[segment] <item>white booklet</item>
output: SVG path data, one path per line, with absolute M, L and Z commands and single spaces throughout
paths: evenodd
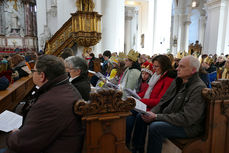
M 21 127 L 22 123 L 22 121 L 23 117 L 15 113 L 11 112 L 7 110 L 6 110 L 0 114 L 0 131 L 9 132 L 15 129 L 17 129 Z
M 131 97 L 135 99 L 136 105 L 134 109 L 136 111 L 145 115 L 149 114 L 147 112 L 147 105 L 142 102 L 139 100 L 133 97 Z

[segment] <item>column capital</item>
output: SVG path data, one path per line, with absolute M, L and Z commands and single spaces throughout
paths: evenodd
M 183 8 L 175 8 L 174 11 L 174 15 L 177 15 L 184 14 L 185 9 Z
M 125 20 L 130 21 L 134 18 L 131 16 L 125 16 Z
M 192 23 L 190 22 L 192 21 L 188 20 L 183 23 L 186 25 L 190 25 Z
M 209 10 L 216 8 L 225 7 L 226 5 L 224 1 L 220 0 L 208 0 L 205 4 L 206 8 Z

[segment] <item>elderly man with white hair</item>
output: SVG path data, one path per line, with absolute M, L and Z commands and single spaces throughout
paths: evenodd
M 147 153 L 161 153 L 163 140 L 166 138 L 185 138 L 194 137 L 199 135 L 203 132 L 204 128 L 205 108 L 205 102 L 201 94 L 202 89 L 206 87 L 202 80 L 199 77 L 198 73 L 200 65 L 199 60 L 192 56 L 187 56 L 182 58 L 177 69 L 177 77 L 171 84 L 157 106 L 156 106 L 150 111 L 146 114 L 139 116 L 137 120 L 136 125 L 145 128 L 149 125 L 149 131 Z M 138 134 L 133 136 L 133 144 L 134 148 L 133 152 L 144 152 L 144 143 L 146 132 L 140 132 L 139 130 Z

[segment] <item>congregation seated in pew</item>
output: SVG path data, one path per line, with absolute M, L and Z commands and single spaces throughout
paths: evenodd
M 135 128 L 136 132 L 134 132 L 133 139 L 133 153 L 139 152 L 140 153 L 144 153 L 146 129 L 149 124 L 148 142 L 147 149 L 147 153 L 161 153 L 163 140 L 166 138 L 186 138 L 195 137 L 199 135 L 203 132 L 204 128 L 205 108 L 205 102 L 201 94 L 201 90 L 206 87 L 206 86 L 200 78 L 198 74 L 200 63 L 197 59 L 192 56 L 189 56 L 182 58 L 177 69 L 177 74 L 178 78 L 175 79 L 164 95 L 161 99 L 158 105 L 153 108 L 147 115 L 141 115 L 137 118 Z
M 75 102 L 81 99 L 81 95 L 75 87 L 70 84 L 68 77 L 66 73 L 64 64 L 61 60 L 54 56 L 50 55 L 44 55 L 39 57 L 32 72 L 33 72 L 33 83 L 39 87 L 37 96 L 36 101 L 31 108 L 26 117 L 23 125 L 20 129 L 16 129 L 11 132 L 8 137 L 6 142 L 7 146 L 7 150 L 6 153 L 23 153 L 41 152 L 54 153 L 62 153 L 66 152 L 71 153 L 81 152 L 82 148 L 83 141 L 84 135 L 84 130 L 83 126 L 81 122 L 81 117 L 73 113 L 73 106 Z
M 137 124 L 141 122 L 144 126 L 148 124 L 150 124 L 150 127 L 154 123 L 156 124 L 157 121 L 168 121 L 170 125 L 170 122 L 173 122 L 174 116 L 169 116 L 170 114 L 168 116 L 165 117 L 163 113 L 167 111 L 171 111 L 169 108 L 171 104 L 171 107 L 173 107 L 174 105 L 179 105 L 176 103 L 176 104 L 173 104 L 173 100 L 170 101 L 169 102 L 165 100 L 164 96 L 159 104 L 160 106 L 156 106 L 153 110 L 154 113 L 159 113 L 156 115 L 152 113 L 150 113 L 151 114 L 151 119 L 150 116 L 139 115 L 139 118 L 138 117 Z M 187 79 L 184 81 L 184 79 L 182 80 L 184 82 L 188 80 L 188 83 L 183 84 L 179 82 L 177 82 L 176 86 L 175 83 L 173 84 L 177 90 L 178 93 L 182 95 L 182 94 L 186 94 L 186 90 L 188 90 L 190 87 L 190 78 L 193 78 L 194 76 L 196 76 L 196 73 L 198 70 L 194 70 L 196 65 L 194 64 L 195 66 L 191 65 L 191 68 L 193 66 L 194 69 L 190 69 L 188 70 L 186 69 L 184 67 L 182 68 L 182 65 L 180 65 L 178 66 L 178 77 L 182 78 L 182 73 L 191 73 L 191 75 L 189 79 Z M 196 136 L 201 133 L 201 128 L 200 131 L 197 131 L 197 133 L 195 133 L 193 135 L 187 132 L 188 130 L 185 128 L 182 129 L 182 125 L 181 128 L 178 129 L 182 131 L 183 130 L 183 133 L 184 135 L 180 135 L 176 137 L 188 138 L 190 137 Z M 72 66 L 71 64 L 67 65 L 66 69 L 68 69 L 69 68 L 69 70 L 66 71 L 73 72 L 73 70 L 76 71 L 78 68 L 76 65 L 73 64 Z M 199 79 L 196 79 L 195 83 L 192 82 L 193 84 L 191 86 L 194 86 L 194 84 L 199 83 L 198 91 L 200 91 L 205 86 L 199 82 Z M 184 102 L 184 109 L 187 103 L 188 104 L 190 101 L 189 99 L 186 99 L 188 96 L 183 97 L 181 96 L 181 99 L 184 98 L 184 101 L 181 100 L 181 103 Z M 187 63 L 188 58 L 190 60 L 191 57 L 186 57 L 181 60 L 181 64 L 184 63 L 184 59 L 186 61 L 186 64 L 183 64 L 183 66 L 185 65 L 186 67 L 187 65 L 190 64 L 190 61 Z M 140 143 L 136 145 L 135 144 L 133 145 L 135 147 L 136 150 L 142 152 L 142 147 L 137 146 L 140 145 Z M 134 141 L 137 140 L 136 144 L 139 141 L 143 140 L 143 138 L 139 138 L 138 135 L 136 135 L 133 137 L 135 140 Z M 175 121 L 175 123 L 174 123 L 177 128 L 177 124 L 179 128 L 182 123 L 176 123 L 180 121 Z M 188 114 L 188 117 L 183 114 L 181 114 L 188 118 L 191 113 L 194 113 L 190 111 L 194 111 L 192 109 L 188 110 L 190 114 Z M 35 69 L 33 70 L 34 73 L 33 74 L 41 73 L 36 71 L 37 68 L 35 67 Z M 155 136 L 152 136 L 153 135 L 152 133 L 149 133 L 149 135 L 150 137 L 148 138 L 155 137 L 156 138 Z M 148 144 L 152 144 L 152 139 L 149 139 Z M 140 134 L 139 130 L 137 128 L 135 129 L 136 130 L 137 134 Z M 177 108 L 177 111 L 182 111 L 183 107 L 180 108 L 179 109 Z M 202 123 L 203 120 L 203 118 L 199 118 L 199 121 Z M 201 114 L 202 109 L 195 115 Z M 171 92 L 172 93 L 173 90 L 169 88 L 169 92 Z M 160 111 L 156 111 L 156 109 L 159 109 L 159 107 L 160 107 L 161 110 Z M 202 106 L 202 101 L 200 100 L 199 101 L 201 106 Z M 180 97 L 177 95 L 174 96 L 179 99 Z M 155 151 L 155 148 L 151 148 L 151 150 Z M 145 124 L 145 122 L 147 122 L 150 121 L 150 123 Z M 186 72 L 183 72 L 184 69 L 187 70 Z M 73 80 L 74 76 L 72 76 L 72 79 L 69 80 Z M 181 81 L 177 78 L 176 81 Z M 172 137 L 167 135 L 165 137 Z M 74 62 L 70 60 L 70 62 L 69 63 Z M 154 63 L 155 66 L 157 66 L 157 64 Z M 51 81 L 49 79 L 47 83 Z M 145 96 L 143 96 L 144 99 L 146 99 Z M 204 107 L 199 107 L 198 105 L 199 109 Z M 191 61 L 196 61 L 192 59 Z M 185 93 L 180 93 L 181 91 Z M 136 148 L 141 148 L 137 150 Z M 75 57 L 72 57 L 73 60 Z M 160 103 L 163 102 L 163 104 L 160 104 Z M 165 56 L 165 55 L 161 55 L 161 56 Z M 34 106 L 36 106 L 36 102 Z M 199 95 L 195 96 L 198 97 Z M 65 60 L 68 61 L 68 59 Z M 127 61 L 127 64 L 129 61 Z M 64 89 L 61 89 L 61 91 Z M 144 91 L 146 93 L 146 90 Z M 89 95 L 89 92 L 88 92 L 88 95 Z M 202 99 L 202 98 L 199 98 L 199 99 Z M 155 116 L 158 116 L 155 118 Z M 172 121 L 170 119 L 172 118 Z M 151 120 L 154 120 L 151 122 Z M 25 127 L 22 127 L 22 129 Z M 152 130 L 149 131 L 152 132 Z M 133 153 L 135 150 L 133 150 Z M 164 66 L 162 66 L 164 68 Z M 199 89 L 200 87 L 201 89 Z M 159 99 L 161 99 L 160 97 Z M 87 100 L 86 98 L 85 100 Z M 193 100 L 194 102 L 195 100 Z M 204 115 L 202 117 L 204 117 Z M 143 118 L 143 120 L 141 118 Z M 144 141 L 142 141 L 143 143 Z M 71 58 L 68 58 L 71 59 Z M 197 91 L 195 92 L 196 93 Z M 201 93 L 201 92 L 198 92 Z M 184 113 L 184 112 L 181 112 Z M 190 121 L 190 120 L 187 120 Z M 58 138 L 55 138 L 58 139 Z M 65 81 L 64 82 L 65 83 Z M 82 96 L 83 97 L 83 95 Z M 78 118 L 78 116 L 77 117 Z M 143 121 L 144 120 L 144 122 Z M 26 122 L 25 123 L 26 124 Z M 137 127 L 137 125 L 136 126 Z M 81 135 L 83 137 L 82 135 Z M 149 148 L 148 148 L 150 150 Z

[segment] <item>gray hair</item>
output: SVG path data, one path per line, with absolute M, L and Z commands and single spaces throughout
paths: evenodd
M 78 56 L 71 56 L 65 59 L 66 64 L 67 63 L 74 69 L 79 69 L 81 70 L 81 74 L 87 74 L 88 70 L 88 65 L 86 60 Z
M 189 55 L 183 58 L 187 58 L 189 61 L 190 66 L 195 68 L 197 73 L 198 72 L 199 72 L 200 67 L 200 63 L 198 59 L 191 55 Z

